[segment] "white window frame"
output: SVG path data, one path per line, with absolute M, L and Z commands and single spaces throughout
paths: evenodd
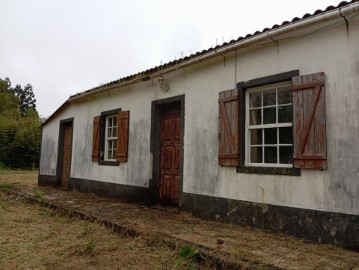
M 105 134 L 104 161 L 116 161 L 116 153 L 114 158 L 109 158 L 109 146 L 111 140 L 113 142 L 116 141 L 116 143 L 113 144 L 111 149 L 116 151 L 117 151 L 117 139 L 118 139 L 117 128 L 118 123 L 117 114 L 106 115 Z M 110 138 L 108 132 L 109 126 L 109 119 L 112 119 L 112 124 L 111 128 L 115 130 L 116 130 L 116 136 L 111 136 Z M 116 119 L 116 121 L 113 121 L 113 119 Z
M 292 122 L 282 123 L 278 123 L 278 107 L 288 105 L 294 105 L 291 103 L 278 105 L 278 93 L 276 90 L 276 102 L 275 106 L 276 110 L 276 124 L 267 124 L 255 125 L 249 126 L 249 110 L 250 112 L 249 103 L 250 93 L 258 92 L 262 92 L 261 105 L 261 113 L 261 118 L 263 122 L 263 108 L 269 107 L 273 107 L 273 105 L 269 106 L 263 106 L 263 91 L 270 90 L 288 86 L 291 86 L 291 81 L 287 81 L 278 83 L 268 84 L 261 86 L 248 88 L 246 92 L 245 103 L 246 116 L 245 123 L 245 166 L 258 167 L 268 167 L 289 168 L 293 168 L 293 164 L 286 164 L 280 163 L 279 154 L 279 146 L 289 146 L 293 147 L 293 140 L 291 144 L 279 144 L 279 132 L 277 131 L 277 144 L 266 145 L 269 146 L 277 146 L 277 163 L 264 163 L 264 155 L 265 153 L 264 148 L 265 144 L 264 139 L 264 133 L 262 130 L 262 163 L 250 163 L 250 146 L 249 142 L 250 138 L 250 129 L 263 129 L 269 128 L 292 127 L 293 125 L 293 118 Z

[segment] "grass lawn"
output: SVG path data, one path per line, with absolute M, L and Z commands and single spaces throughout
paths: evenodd
M 27 185 L 37 185 L 37 172 L 31 171 L 7 171 L 1 170 L 0 176 L 0 269 L 145 269 L 211 269 L 211 265 L 199 265 L 191 260 L 187 260 L 179 256 L 176 250 L 170 249 L 160 243 L 156 243 L 143 237 L 131 238 L 112 233 L 101 224 L 70 217 L 59 213 L 54 210 L 35 204 L 30 204 L 15 196 L 5 194 L 6 190 L 16 183 Z
M 10 183 L 20 183 L 26 185 L 37 185 L 38 173 L 38 171 L 34 171 L 14 170 L 1 170 L 0 168 L 0 183 L 5 183 L 3 182 Z

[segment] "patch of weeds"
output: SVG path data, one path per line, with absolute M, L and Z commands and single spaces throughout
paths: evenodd
M 197 270 L 198 269 L 197 265 L 196 265 L 192 263 L 189 264 L 185 266 L 185 270 Z
M 36 235 L 34 239 L 34 240 L 36 243 L 43 242 L 45 239 L 45 235 L 41 233 L 40 233 Z
M 71 245 L 68 249 L 70 255 L 78 255 L 80 256 L 89 255 L 93 254 L 94 250 L 94 242 L 92 238 L 90 240 L 84 243 L 76 243 L 75 245 Z M 63 253 L 67 252 L 65 251 L 67 250 L 62 250 Z
M 39 214 L 42 215 L 47 215 L 48 211 L 49 210 L 45 207 L 40 207 L 39 210 Z
M 89 242 L 86 244 L 84 249 L 82 253 L 83 254 L 88 254 L 86 255 L 93 253 L 94 249 L 94 242 L 92 238 L 91 238 Z
M 177 258 L 174 266 L 173 269 L 177 269 L 190 270 L 197 270 L 199 269 L 197 265 L 196 264 L 191 262 L 185 261 L 181 258 L 178 259 Z
M 184 245 L 179 249 L 178 254 L 181 257 L 189 260 L 200 259 L 204 259 L 203 255 L 198 251 L 200 250 L 195 249 L 188 245 Z
M 8 200 L 5 199 L 4 201 L 2 197 L 0 197 L 0 209 L 5 210 L 6 210 L 6 209 L 9 205 L 10 204 Z
M 40 199 L 42 199 L 44 195 L 44 191 L 43 193 L 41 190 L 37 190 L 34 192 L 35 198 Z
M 65 255 L 68 253 L 67 250 L 67 248 L 60 248 L 62 249 L 58 249 L 55 253 L 60 256 Z
M 13 220 L 17 223 L 26 224 L 33 223 L 34 221 L 35 220 L 31 217 L 22 217 L 24 218 L 15 219 Z
M 6 183 L 0 183 L 0 189 L 7 190 L 11 189 L 12 187 L 12 183 L 4 182 Z
M 68 211 L 64 210 L 66 211 L 66 216 L 68 219 L 72 219 L 74 216 L 73 212 L 70 210 L 66 210 Z
M 9 169 L 5 164 L 0 162 L 0 171 L 8 171 Z
M 91 229 L 89 225 L 90 224 L 86 224 L 86 225 L 83 232 L 80 233 L 79 237 L 81 238 L 85 237 L 89 235 L 91 231 Z
M 254 263 L 261 263 L 259 262 L 263 261 L 263 257 L 259 255 L 257 255 L 252 252 L 246 251 L 247 250 L 237 249 L 235 254 L 240 258 L 244 260 L 246 260 L 250 261 Z
M 196 263 L 205 261 L 205 259 L 198 249 L 196 249 L 186 244 L 181 247 L 178 252 L 178 256 L 181 257 L 176 263 L 175 267 L 180 267 L 181 269 L 190 270 L 194 270 L 198 269 L 198 265 Z M 185 259 L 184 263 L 183 259 Z
M 7 239 L 6 239 L 0 243 L 2 245 L 4 245 L 9 243 L 11 242 Z
M 0 210 L 5 210 L 5 203 L 1 201 L 0 202 Z

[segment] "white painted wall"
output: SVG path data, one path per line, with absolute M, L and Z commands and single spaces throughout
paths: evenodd
M 70 105 L 66 110 L 59 114 L 44 127 L 43 132 L 40 173 L 47 175 L 55 175 L 56 167 L 59 120 L 74 117 L 74 134 L 71 177 L 147 187 L 151 176 L 150 145 L 151 101 L 185 94 L 185 117 L 183 191 L 187 192 L 262 203 L 353 214 L 359 215 L 359 120 L 359 41 L 359 17 L 350 20 L 349 35 L 344 23 L 307 36 L 279 42 L 279 51 L 275 44 L 256 48 L 243 52 L 239 49 L 235 58 L 234 52 L 227 54 L 225 64 L 222 56 L 165 75 L 171 89 L 167 94 L 160 91 L 157 80 L 138 83 L 130 86 L 120 88 L 95 96 L 84 102 Z M 235 88 L 236 82 L 272 75 L 298 69 L 301 75 L 324 71 L 326 78 L 326 106 L 328 167 L 327 171 L 301 170 L 301 176 L 258 175 L 254 174 L 237 173 L 235 168 L 219 167 L 217 158 L 218 150 L 218 92 Z M 91 161 L 92 141 L 92 119 L 103 111 L 117 109 L 130 110 L 129 147 L 129 158 L 127 163 L 121 163 L 119 167 L 101 166 Z

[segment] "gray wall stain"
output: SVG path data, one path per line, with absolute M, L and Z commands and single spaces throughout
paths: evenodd
M 140 120 L 135 122 L 131 122 L 129 136 L 129 160 L 128 165 L 126 168 L 128 179 L 127 177 L 129 183 L 134 183 L 141 186 L 148 186 L 149 173 L 149 169 L 150 137 L 150 122 L 146 120 Z
M 337 140 L 335 147 L 336 151 L 331 165 L 330 176 L 331 183 L 329 187 L 333 197 L 336 208 L 359 208 L 358 196 L 359 192 L 359 148 L 358 137 L 351 137 L 351 136 L 346 139 L 341 139 Z
M 55 175 L 56 171 L 57 151 L 57 149 L 55 149 L 55 143 L 53 139 L 51 138 L 46 137 L 43 141 L 41 149 L 40 173 L 47 175 Z
M 196 130 L 192 136 L 194 137 L 193 143 L 188 151 L 190 151 L 193 162 L 192 163 L 192 171 L 193 179 L 191 179 L 192 185 L 193 190 L 199 193 L 212 194 L 218 193 L 219 182 L 218 179 L 218 168 L 217 151 L 218 150 L 214 151 L 214 146 L 218 144 L 216 136 L 213 136 L 213 132 L 210 132 L 206 129 L 202 130 Z
M 92 125 L 84 125 L 82 126 L 77 126 L 73 127 L 78 130 L 77 131 L 81 128 L 84 130 L 80 133 L 84 136 L 80 138 L 74 137 L 73 143 L 72 156 L 73 160 L 72 161 L 71 175 L 84 175 L 87 171 L 91 170 L 92 165 L 92 161 L 89 162 L 91 158 L 92 144 Z
M 359 188 L 359 123 L 356 118 L 359 114 L 359 93 L 358 89 L 359 77 L 359 67 L 358 54 L 354 54 L 349 63 L 348 61 L 338 60 L 337 64 L 339 73 L 328 76 L 328 82 L 326 87 L 329 91 L 325 92 L 328 98 L 326 102 L 327 121 L 328 153 L 328 167 L 329 181 L 326 188 L 323 192 L 328 200 L 332 200 L 332 208 L 335 212 L 339 209 L 359 209 L 359 199 L 358 201 Z

